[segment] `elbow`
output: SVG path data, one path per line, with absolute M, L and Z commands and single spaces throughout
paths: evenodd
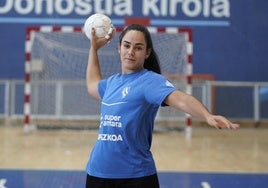
M 87 87 L 87 91 L 90 96 L 91 94 L 92 96 L 93 92 L 92 86 L 91 88 L 88 84 Z
M 87 87 L 88 94 L 92 97 L 97 100 L 100 100 L 100 97 L 98 91 L 98 87 L 97 86 L 99 85 L 95 84 L 88 84 Z

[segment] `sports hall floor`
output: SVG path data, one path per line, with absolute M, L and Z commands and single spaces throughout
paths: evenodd
M 159 173 L 159 177 L 161 188 L 235 188 L 239 187 L 244 188 L 259 188 L 268 187 L 268 128 L 242 128 L 236 131 L 218 130 L 210 128 L 200 127 L 193 127 L 193 135 L 191 139 L 186 139 L 183 131 L 155 132 L 154 136 L 152 149 Z M 83 188 L 86 174 L 84 170 L 88 157 L 90 151 L 95 141 L 97 134 L 96 130 L 79 131 L 69 130 L 38 130 L 27 135 L 23 133 L 23 128 L 16 126 L 2 126 L 0 128 L 0 188 Z

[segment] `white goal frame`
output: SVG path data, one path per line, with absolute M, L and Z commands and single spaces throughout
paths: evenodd
M 31 71 L 31 67 L 32 59 L 31 54 L 34 37 L 36 32 L 64 32 L 68 33 L 75 32 L 83 32 L 83 28 L 75 26 L 55 26 L 45 25 L 43 26 L 36 26 L 28 27 L 26 31 L 25 50 L 25 74 L 24 97 L 24 132 L 29 132 L 34 129 L 34 125 L 31 125 L 31 77 L 30 79 Z M 193 65 L 192 61 L 193 53 L 193 34 L 190 28 L 166 27 L 156 27 L 148 26 L 148 30 L 152 33 L 169 33 L 173 34 L 180 33 L 184 33 L 186 38 L 186 67 L 185 80 L 186 78 L 186 90 L 185 92 L 191 95 L 192 93 L 192 85 Z M 191 127 L 192 123 L 192 119 L 190 115 L 186 113 L 185 118 L 185 125 L 186 125 L 185 129 L 187 137 L 191 137 L 192 128 Z M 122 32 L 123 27 L 116 27 L 116 32 Z

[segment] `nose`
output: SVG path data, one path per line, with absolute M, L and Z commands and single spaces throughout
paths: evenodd
M 132 47 L 131 46 L 128 50 L 128 54 L 129 56 L 133 56 L 134 54 L 134 48 Z

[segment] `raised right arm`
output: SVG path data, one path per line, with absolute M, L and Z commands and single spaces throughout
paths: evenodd
M 98 93 L 98 84 L 99 82 L 102 78 L 99 62 L 98 58 L 97 49 L 96 49 L 91 45 L 89 52 L 88 63 L 86 73 L 87 89 L 90 95 L 94 98 L 98 100 L 100 100 L 100 97 Z M 92 45 L 92 42 L 91 43 Z
M 101 71 L 99 63 L 98 54 L 98 50 L 103 46 L 109 42 L 109 40 L 111 40 L 114 34 L 113 29 L 106 37 L 102 38 L 99 38 L 95 36 L 95 31 L 96 30 L 92 29 L 91 43 L 89 53 L 88 62 L 87 66 L 86 75 L 87 89 L 90 95 L 94 98 L 98 100 L 100 100 L 100 97 L 98 91 L 98 84 L 99 82 L 102 78 Z

